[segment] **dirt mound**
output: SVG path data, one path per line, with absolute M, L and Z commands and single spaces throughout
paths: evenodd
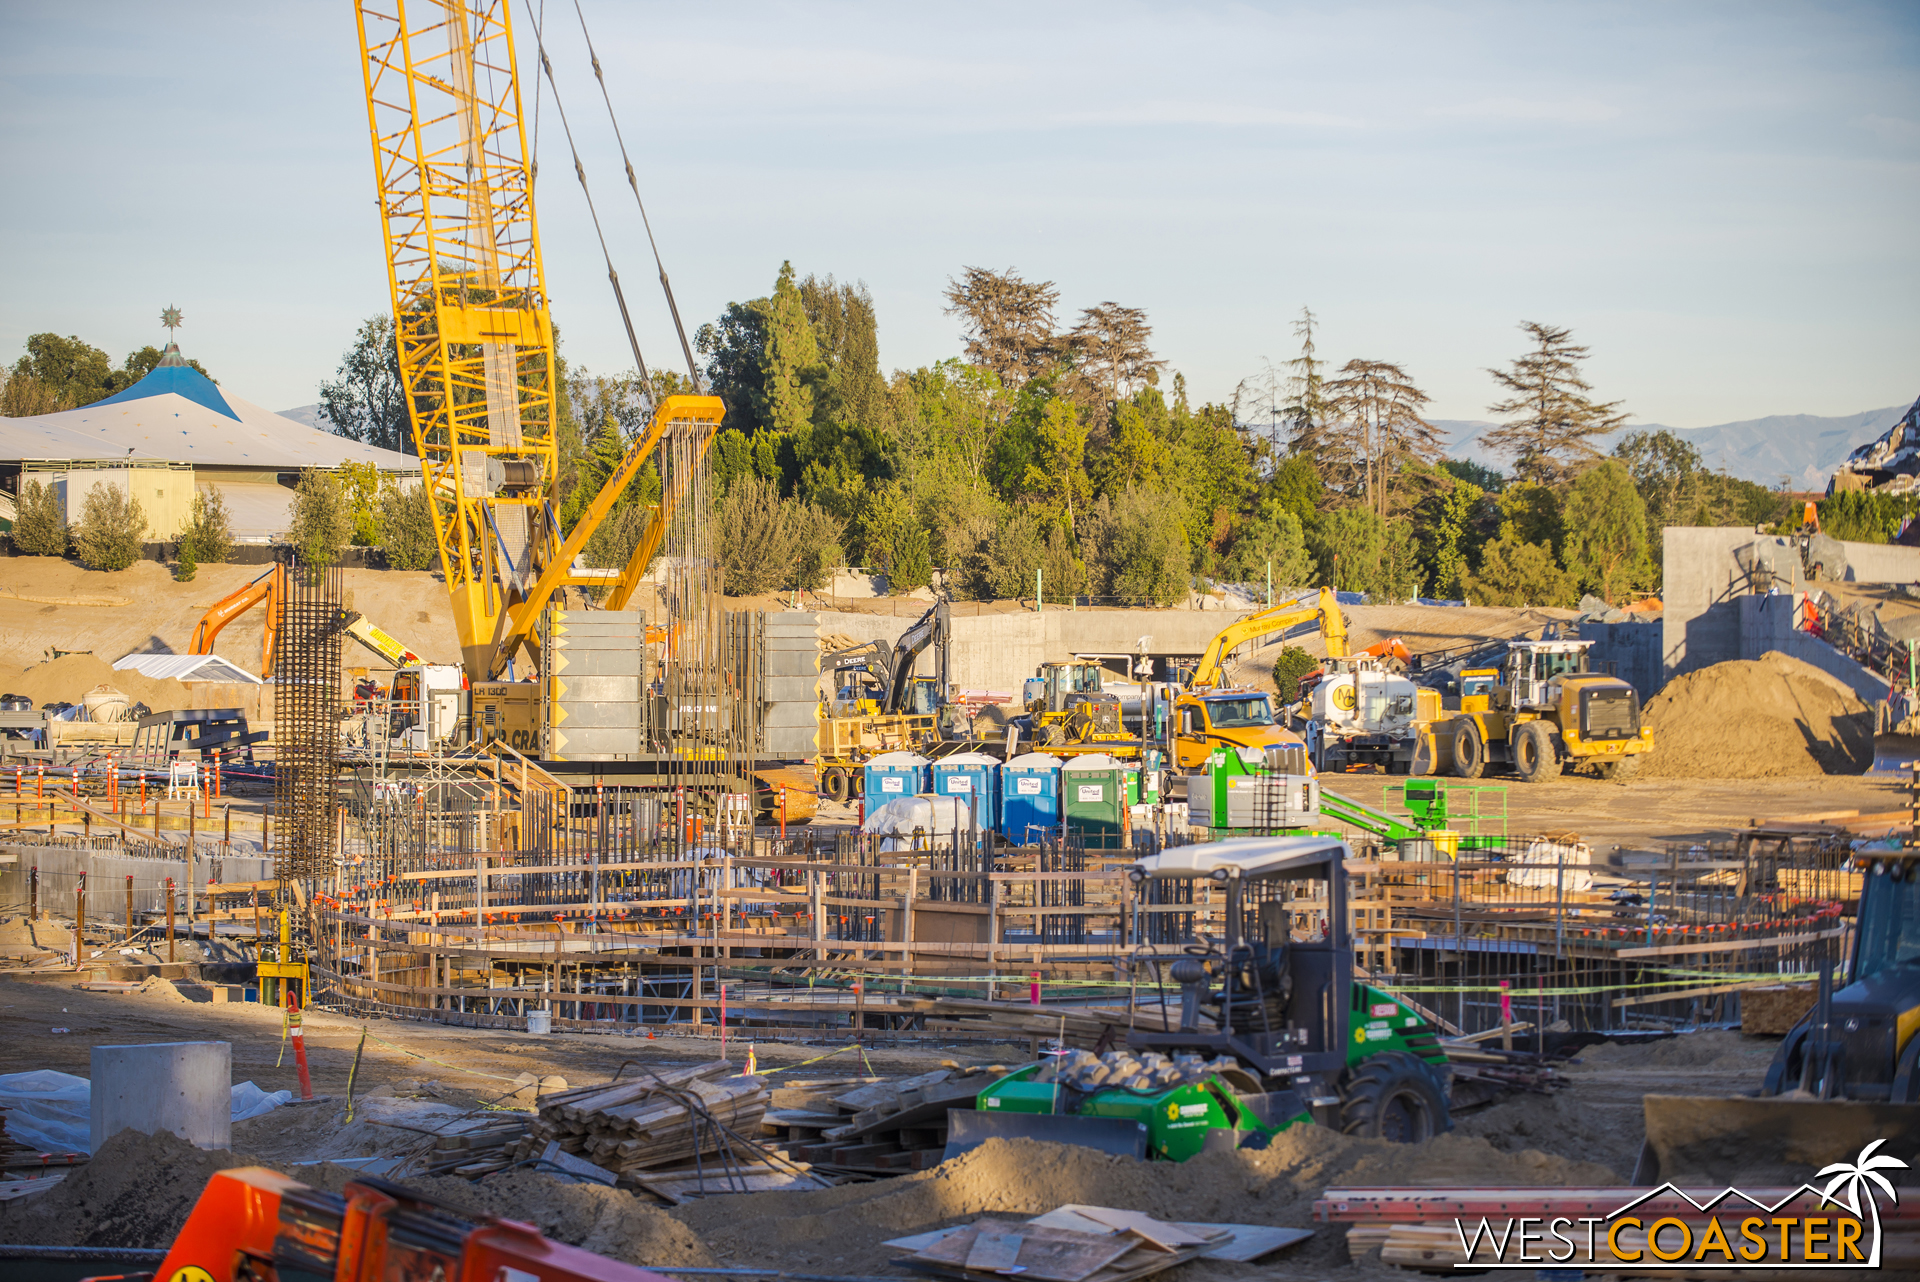
M 716 1258 L 689 1227 L 625 1190 L 562 1182 L 542 1172 L 516 1168 L 473 1182 L 457 1177 L 408 1178 L 405 1184 L 475 1217 L 498 1216 L 529 1222 L 553 1239 L 630 1263 L 651 1266 L 703 1267 L 717 1264 Z M 739 1199 L 721 1197 L 715 1204 L 724 1205 Z
M 987 1212 L 1033 1216 L 1070 1201 L 1135 1209 L 1170 1218 L 1312 1227 L 1311 1204 L 1329 1184 L 1453 1185 L 1470 1183 L 1540 1185 L 1613 1184 L 1619 1180 L 1608 1168 L 1534 1152 L 1502 1153 L 1485 1139 L 1451 1134 L 1417 1147 L 1347 1137 L 1320 1127 L 1306 1126 L 1281 1134 L 1269 1149 L 1204 1155 L 1183 1163 L 1144 1163 L 1073 1146 L 996 1139 L 931 1171 L 896 1180 L 813 1192 L 750 1194 L 702 1201 L 672 1211 L 674 1218 L 693 1228 L 719 1258 L 735 1264 L 796 1269 L 809 1265 L 836 1274 L 877 1273 L 897 1252 L 880 1244 L 886 1240 L 963 1222 Z M 1344 1234 L 1323 1232 L 1286 1256 L 1287 1263 L 1337 1266 L 1344 1261 Z
M 1760 660 L 1728 661 L 1677 677 L 1645 705 L 1644 716 L 1655 732 L 1655 751 L 1642 759 L 1642 774 L 1655 777 L 1698 778 L 1764 778 L 1864 773 L 1873 761 L 1873 712 L 1847 686 L 1803 661 L 1773 651 Z
M 1745 1037 L 1731 1030 L 1707 1030 L 1640 1042 L 1607 1042 L 1581 1049 L 1569 1072 L 1623 1069 L 1695 1069 L 1736 1072 L 1756 1068 L 1763 1072 L 1776 1050 L 1773 1043 Z
M 0 1233 L 7 1241 L 34 1244 L 152 1248 L 169 1246 L 214 1172 L 251 1163 L 228 1151 L 204 1151 L 169 1132 L 149 1136 L 129 1129 L 108 1140 L 92 1159 L 45 1194 L 0 1205 Z

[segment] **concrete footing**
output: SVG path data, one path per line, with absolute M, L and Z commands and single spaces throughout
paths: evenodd
M 149 1134 L 170 1130 L 201 1149 L 230 1148 L 232 1099 L 231 1046 L 225 1042 L 185 1042 L 136 1045 L 98 1046 L 92 1047 L 90 1151 L 98 1151 L 105 1141 L 128 1127 Z

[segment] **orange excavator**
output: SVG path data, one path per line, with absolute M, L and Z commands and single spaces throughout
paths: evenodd
M 270 570 L 211 606 L 196 626 L 190 644 L 189 655 L 211 655 L 217 637 L 227 624 L 256 605 L 264 604 L 266 608 L 262 649 L 261 677 L 271 678 L 276 653 L 280 598 L 285 590 L 285 565 L 276 562 Z
M 211 606 L 195 627 L 188 653 L 195 655 L 211 654 L 218 635 L 228 623 L 256 605 L 265 606 L 261 677 L 271 678 L 277 647 L 280 599 L 286 588 L 286 565 L 277 562 L 270 570 Z M 348 611 L 342 621 L 342 630 L 399 670 L 419 666 L 426 662 L 419 654 L 367 620 L 364 616 Z
M 318 1277 L 341 1282 L 386 1282 L 390 1279 L 442 1279 L 457 1282 L 674 1282 L 661 1274 L 547 1239 L 532 1225 L 498 1218 L 477 1226 L 456 1210 L 400 1185 L 365 1176 L 346 1185 L 341 1195 L 322 1192 L 260 1166 L 215 1172 L 153 1277 L 174 1282 L 239 1282 L 243 1279 Z

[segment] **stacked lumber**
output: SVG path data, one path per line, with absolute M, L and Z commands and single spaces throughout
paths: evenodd
M 853 1090 L 805 1101 L 811 1108 L 778 1110 L 762 1119 L 762 1130 L 785 1137 L 794 1159 L 840 1170 L 877 1175 L 902 1174 L 928 1169 L 942 1160 L 947 1139 L 947 1110 L 970 1107 L 992 1077 L 962 1070 L 942 1069 L 907 1078 L 859 1083 Z
M 522 1114 L 507 1113 L 490 1118 L 479 1126 L 455 1133 L 437 1135 L 424 1166 L 428 1174 L 453 1174 L 472 1179 L 500 1170 L 518 1161 L 519 1146 L 528 1138 L 532 1119 Z
M 541 1097 L 536 1118 L 516 1150 L 516 1160 L 537 1159 L 550 1142 L 616 1175 L 685 1164 L 738 1147 L 754 1148 L 734 1138 L 756 1134 L 771 1097 L 765 1078 L 742 1076 L 733 1065 L 722 1061 L 558 1092 Z
M 1101 1049 L 1123 1042 L 1131 1020 L 1124 1008 L 1072 1007 L 964 998 L 919 998 L 904 996 L 894 999 L 894 1006 L 926 1016 L 925 1027 L 931 1030 L 981 1032 L 1012 1039 L 1064 1039 L 1065 1048 Z

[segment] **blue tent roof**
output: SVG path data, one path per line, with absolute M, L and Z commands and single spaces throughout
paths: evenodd
M 129 402 L 168 393 L 176 394 L 238 422 L 241 418 L 227 403 L 215 383 L 186 363 L 175 344 L 170 342 L 160 363 L 146 376 L 121 392 L 93 404 L 101 406 Z

